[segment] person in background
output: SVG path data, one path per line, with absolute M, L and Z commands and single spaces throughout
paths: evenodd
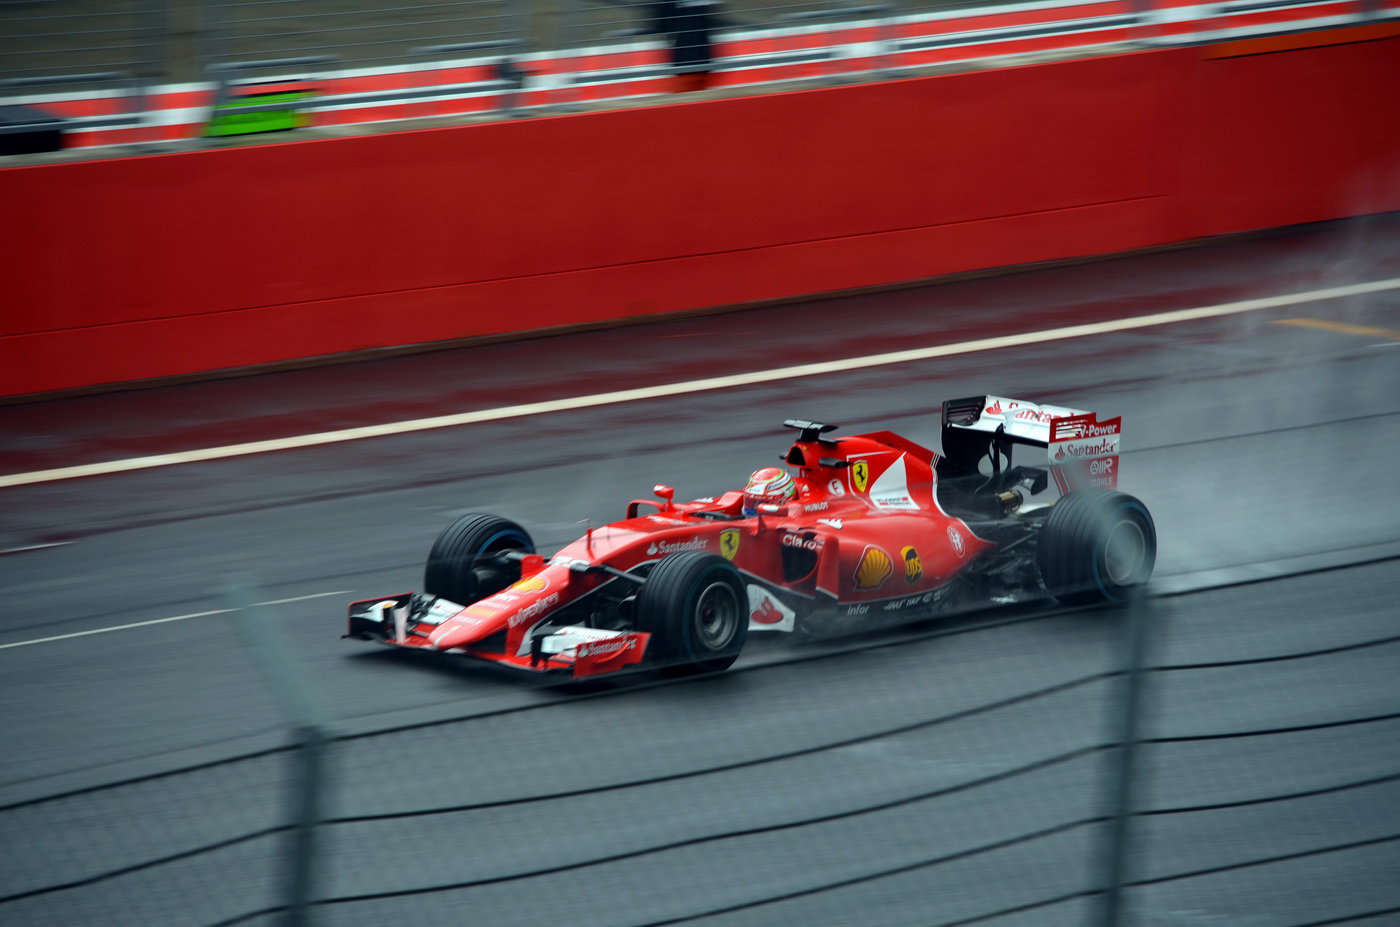
M 653 0 L 649 5 L 652 21 L 652 31 L 665 37 L 670 46 L 670 56 L 673 75 L 671 90 L 677 93 L 701 90 L 712 84 L 714 62 L 712 34 L 718 23 L 718 0 Z

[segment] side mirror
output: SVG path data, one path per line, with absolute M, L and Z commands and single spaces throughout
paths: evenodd
M 673 507 L 673 500 L 675 492 L 674 488 L 665 484 L 656 484 L 653 489 L 654 494 L 664 500 L 664 504 L 661 509 L 663 511 L 670 511 Z

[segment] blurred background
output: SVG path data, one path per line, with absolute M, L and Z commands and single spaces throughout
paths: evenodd
M 1366 925 L 1400 924 L 1400 487 L 1400 133 L 1394 120 L 1396 8 L 1381 3 L 1162 5 L 797 5 L 512 7 L 481 3 L 384 8 L 294 0 L 163 5 L 2 2 L 10 136 L 46 112 L 68 122 L 63 150 L 0 156 L 0 196 L 11 224 L 0 325 L 0 682 L 6 697 L 0 770 L 0 922 L 29 925 L 437 924 L 718 925 Z M 1162 548 L 1148 595 L 1123 610 L 1011 604 L 814 643 L 755 635 L 730 672 L 675 681 L 646 674 L 574 686 L 340 639 L 348 601 L 417 589 L 432 539 L 458 515 L 487 510 L 521 522 L 549 554 L 665 481 L 687 500 L 733 489 L 788 447 L 787 417 L 839 423 L 843 435 L 886 428 L 936 448 L 941 400 L 986 392 L 1124 416 L 1121 486 L 1153 510 Z M 463 84 L 433 97 L 440 131 L 409 132 L 396 94 Z M 326 98 L 366 93 L 355 130 L 327 139 Z M 715 37 L 708 66 L 670 27 L 700 14 Z M 742 39 L 774 69 L 744 92 L 731 50 Z M 243 93 L 291 125 L 243 117 L 198 140 Z M 461 125 L 469 98 L 532 117 Z
M 305 0 L 8 0 L 0 6 L 0 140 L 5 153 L 121 145 L 161 147 L 232 143 L 252 129 L 298 131 L 306 135 L 392 121 L 428 124 L 617 105 L 663 93 L 729 93 L 784 85 L 879 79 L 984 64 L 1020 63 L 1347 26 L 1383 28 L 1397 16 L 1393 0 L 1308 0 L 1185 5 L 1170 0 L 999 4 L 983 0 L 859 3 L 852 0 L 542 0 L 538 3 L 486 0 L 391 4 Z M 39 124 L 51 132 L 44 148 L 15 148 L 14 135 Z

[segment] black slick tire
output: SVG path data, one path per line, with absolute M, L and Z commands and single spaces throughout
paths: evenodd
M 1130 495 L 1106 490 L 1077 490 L 1066 494 L 1053 506 L 1037 541 L 1036 562 L 1047 591 L 1062 604 L 1074 606 L 1124 602 L 1150 578 L 1155 563 L 1157 540 L 1153 519 L 1141 501 Z
M 747 592 L 738 571 L 724 557 L 693 551 L 666 556 L 653 567 L 638 595 L 636 605 L 636 627 L 652 635 L 648 648 L 654 661 L 667 673 L 717 672 L 728 668 L 738 657 L 747 637 L 749 614 Z
M 498 560 L 491 556 L 508 551 L 535 552 L 534 544 L 528 533 L 514 521 L 488 514 L 469 514 L 457 519 L 442 532 L 430 551 L 424 573 L 424 592 L 463 605 L 468 605 L 505 588 L 520 579 L 520 564 L 505 560 Z

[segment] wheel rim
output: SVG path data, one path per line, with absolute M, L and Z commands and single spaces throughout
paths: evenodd
M 1139 573 L 1146 556 L 1147 541 L 1141 526 L 1132 520 L 1124 519 L 1115 524 L 1108 534 L 1103 555 L 1105 570 L 1111 583 L 1120 587 L 1132 584 Z
M 714 582 L 703 589 L 697 600 L 695 610 L 695 628 L 699 644 L 707 651 L 720 650 L 730 643 L 737 632 L 740 616 L 737 598 L 732 587 L 725 582 Z

